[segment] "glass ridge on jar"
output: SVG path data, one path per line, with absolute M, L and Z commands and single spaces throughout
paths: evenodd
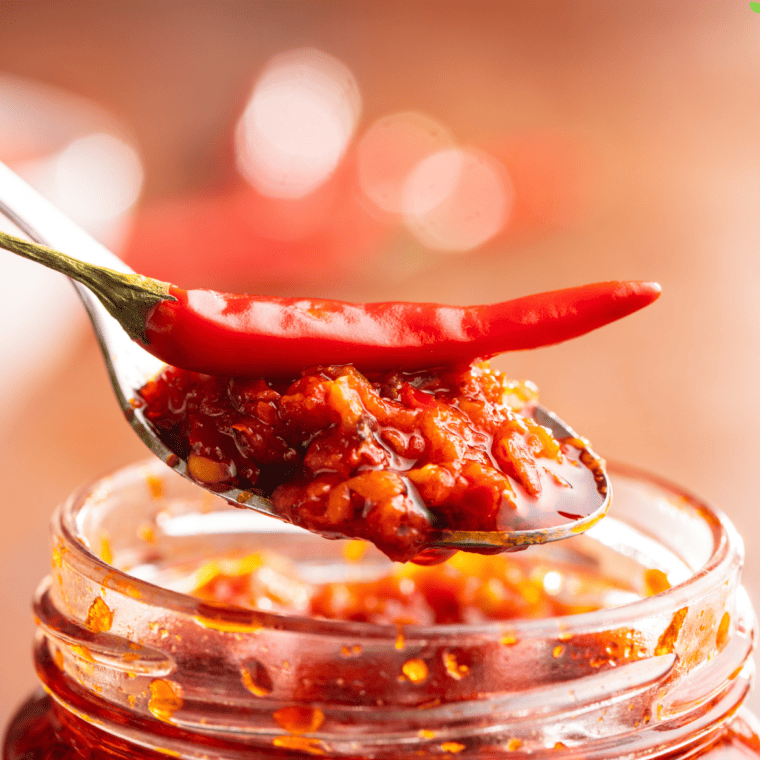
M 613 513 L 585 535 L 550 546 L 530 548 L 558 568 L 577 567 L 640 590 L 638 600 L 572 616 L 467 625 L 398 626 L 309 618 L 204 602 L 189 595 L 188 578 L 209 559 L 265 549 L 286 554 L 310 582 L 369 578 L 391 567 L 387 559 L 370 549 L 358 562 L 347 562 L 340 542 L 326 540 L 221 502 L 176 476 L 156 460 L 126 468 L 77 493 L 56 512 L 52 522 L 52 568 L 36 596 L 35 662 L 46 694 L 34 695 L 20 710 L 6 733 L 4 760 L 179 757 L 197 760 L 320 757 L 378 758 L 544 756 L 563 758 L 705 757 L 711 760 L 760 756 L 755 720 L 741 705 L 750 687 L 755 616 L 740 580 L 742 541 L 724 515 L 678 489 L 627 469 L 613 469 Z M 670 588 L 647 597 L 646 582 L 652 573 L 667 573 Z

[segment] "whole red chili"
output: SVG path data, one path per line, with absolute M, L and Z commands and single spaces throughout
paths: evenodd
M 354 364 L 362 372 L 393 369 L 414 370 L 466 363 L 505 352 L 555 344 L 583 334 L 625 316 L 653 302 L 660 295 L 660 286 L 652 282 L 606 282 L 533 295 L 495 304 L 459 307 L 425 303 L 394 302 L 361 304 L 324 300 L 223 294 L 207 290 L 183 290 L 171 285 L 168 292 L 177 300 L 161 302 L 150 311 L 146 320 L 147 350 L 168 364 L 207 374 L 226 376 L 296 377 L 303 368 L 316 365 Z

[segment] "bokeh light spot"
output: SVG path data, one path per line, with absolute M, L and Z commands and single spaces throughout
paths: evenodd
M 423 160 L 433 154 L 454 147 L 455 141 L 447 129 L 433 119 L 416 112 L 405 112 L 385 116 L 374 123 L 362 137 L 357 146 L 357 167 L 360 187 L 369 199 L 385 212 L 399 214 L 403 212 L 403 198 L 405 181 L 414 168 Z
M 483 244 L 501 231 L 507 223 L 513 199 L 512 185 L 505 169 L 493 156 L 469 148 L 459 149 L 454 148 L 436 153 L 420 162 L 407 179 L 403 193 L 405 223 L 412 233 L 425 247 L 441 251 L 464 252 Z
M 256 84 L 247 106 L 238 124 L 236 136 L 238 168 L 246 179 L 262 194 L 277 198 L 303 198 L 324 183 L 334 171 L 352 138 L 361 109 L 361 97 L 355 78 L 349 69 L 334 57 L 315 49 L 306 48 L 289 51 L 274 58 Z
M 52 174 L 48 194 L 51 201 L 78 223 L 95 234 L 130 209 L 137 200 L 143 184 L 143 170 L 139 156 L 131 146 L 114 136 L 106 133 L 98 133 L 75 139 L 52 159 L 50 167 Z

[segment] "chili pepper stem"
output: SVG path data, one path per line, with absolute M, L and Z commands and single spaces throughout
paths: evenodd
M 110 314 L 114 317 L 133 340 L 138 340 L 144 344 L 148 343 L 145 326 L 148 313 L 160 302 L 177 300 L 169 292 L 170 284 L 137 274 L 127 274 L 107 268 L 84 262 L 55 250 L 0 231 L 0 248 L 34 261 L 63 274 L 81 283 L 91 290 Z

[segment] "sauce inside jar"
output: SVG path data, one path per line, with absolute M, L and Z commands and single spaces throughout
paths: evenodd
M 338 580 L 322 582 L 313 566 L 301 567 L 279 553 L 260 551 L 252 554 L 212 558 L 181 578 L 164 577 L 161 581 L 209 602 L 283 614 L 293 614 L 336 620 L 399 625 L 466 624 L 567 615 L 620 605 L 647 595 L 646 578 L 632 578 L 630 583 L 526 554 L 485 556 L 462 552 L 439 564 L 431 566 L 387 564 L 365 567 L 357 566 L 355 575 L 349 572 Z M 348 558 L 359 553 L 358 541 L 343 546 Z M 667 578 L 662 574 L 659 589 L 667 587 Z

